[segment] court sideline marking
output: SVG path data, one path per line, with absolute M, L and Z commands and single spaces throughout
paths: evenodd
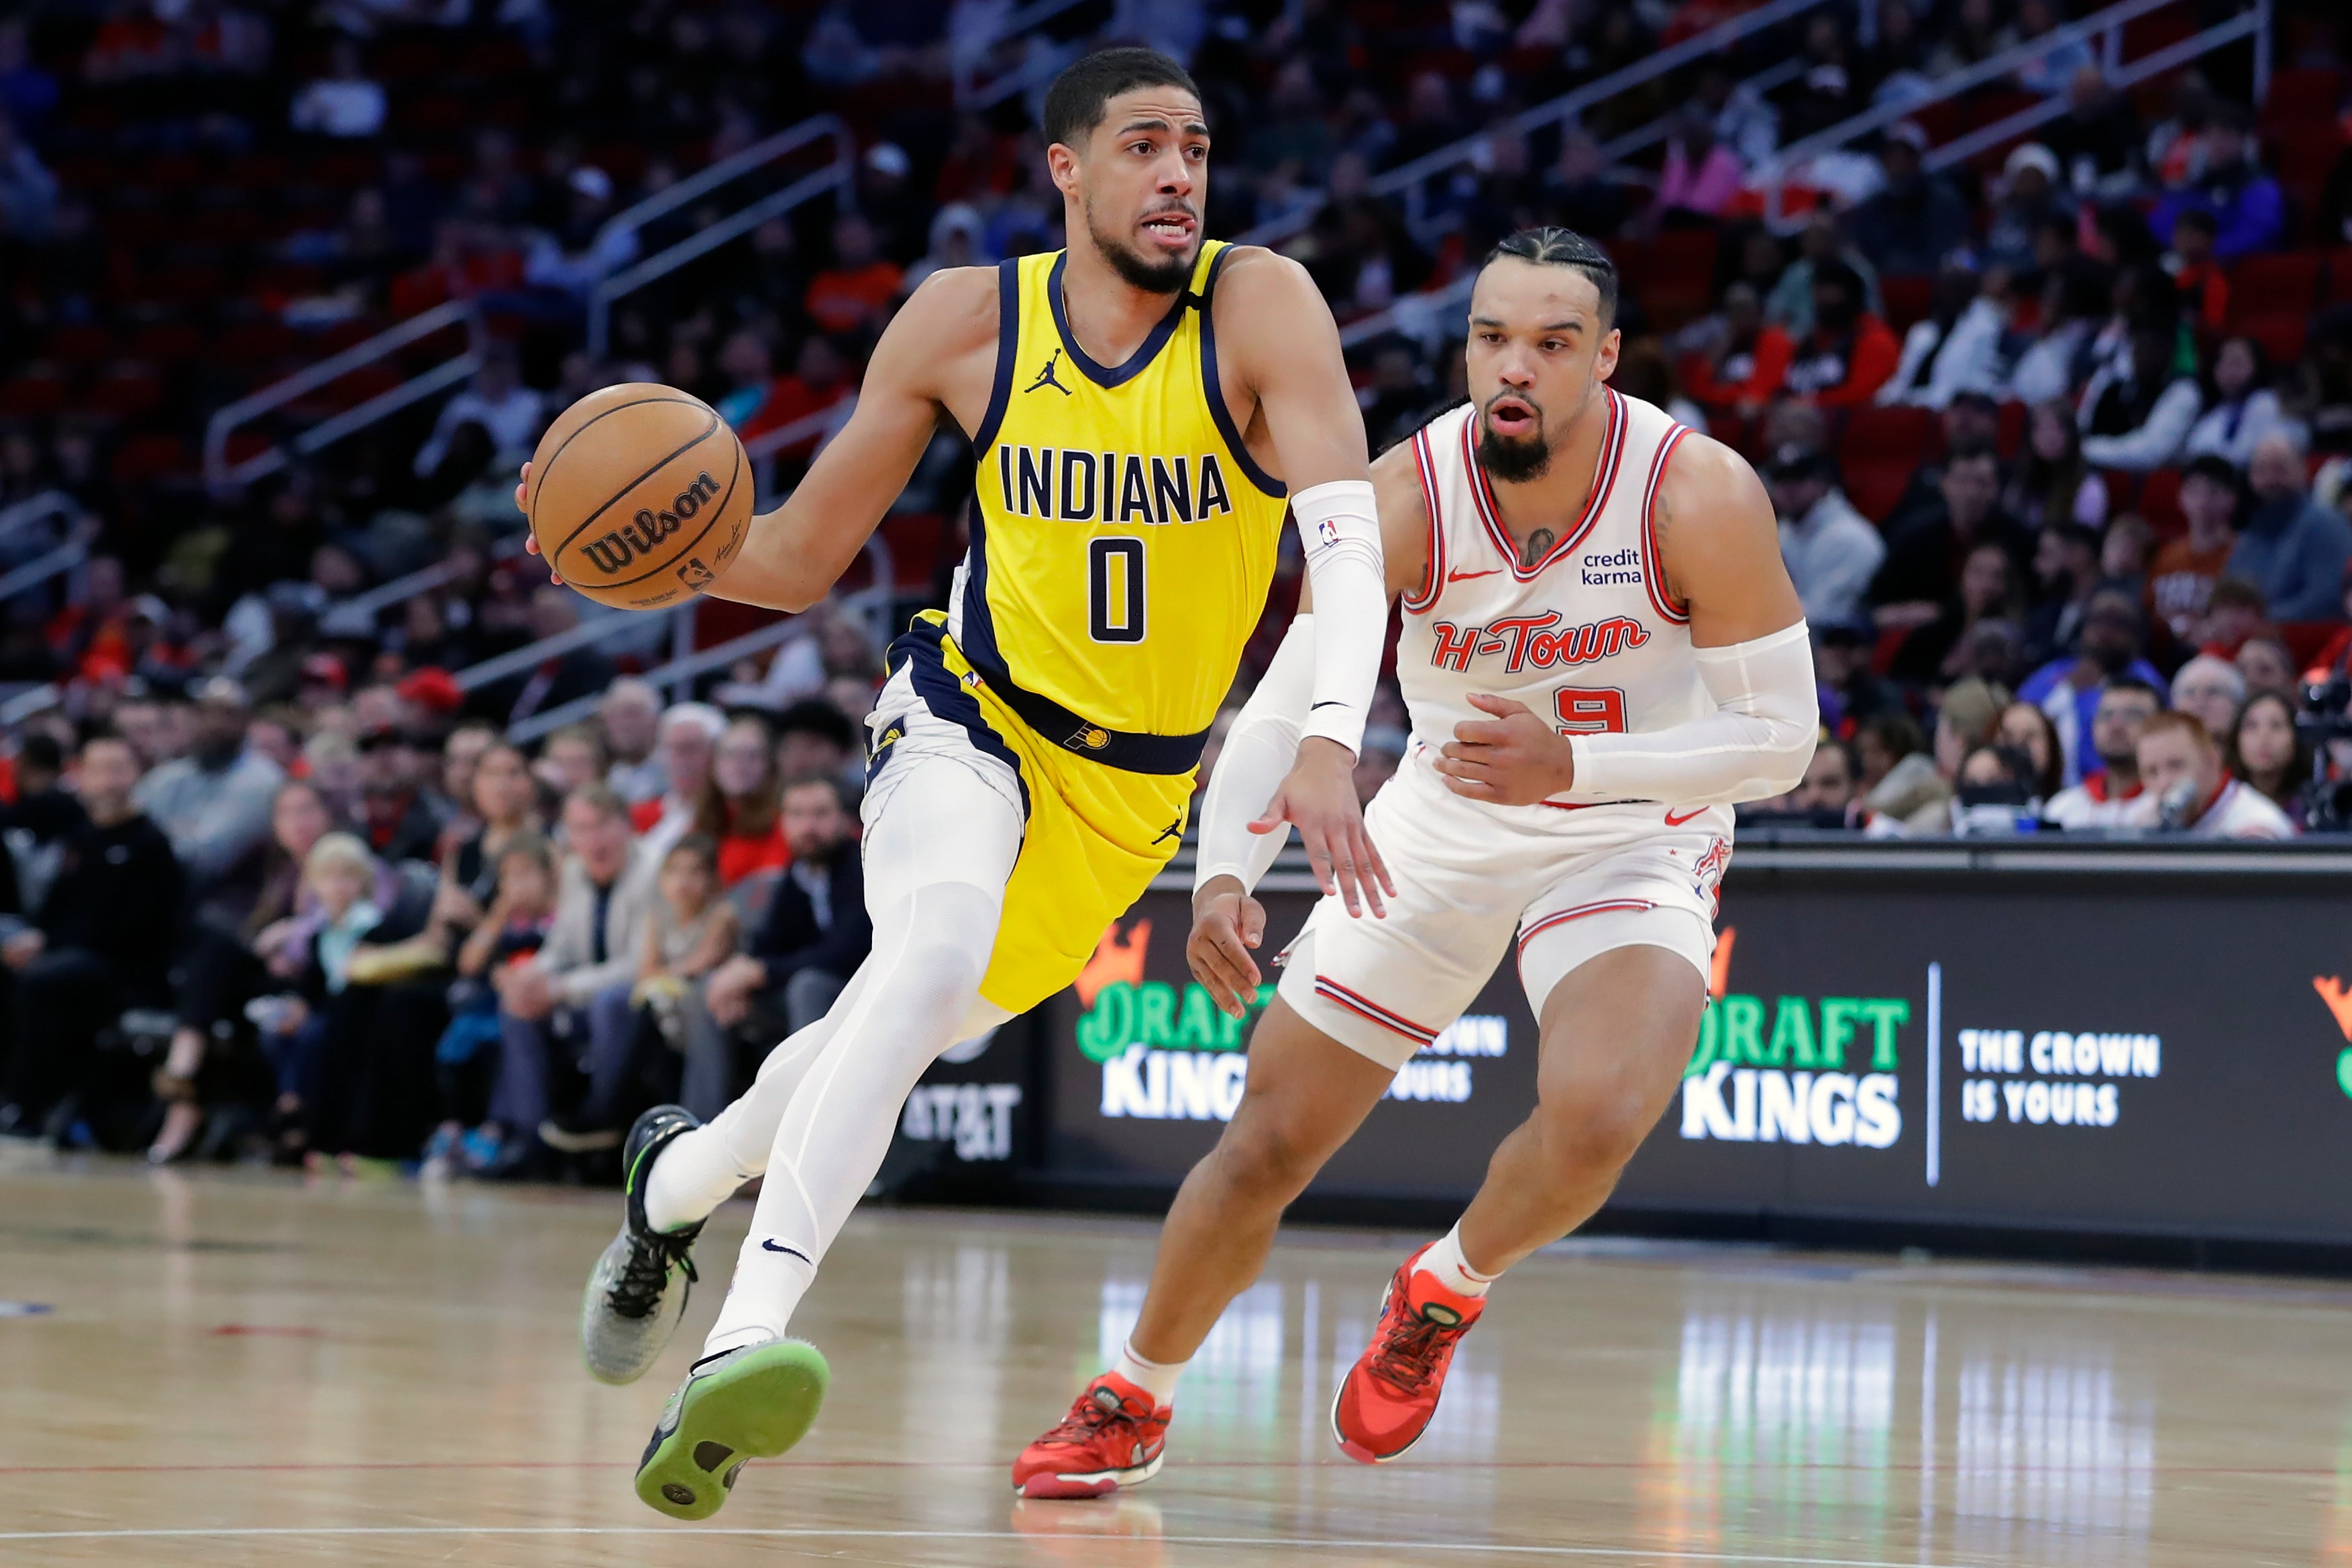
M 909 1541 L 938 1540 L 1034 1542 L 1052 1537 L 1038 1531 L 915 1531 L 736 1528 L 686 1529 L 649 1526 L 593 1527 L 394 1526 L 177 1528 L 0 1532 L 0 1541 L 207 1539 L 252 1539 L 287 1537 L 483 1536 L 542 1537 L 674 1535 L 730 1536 L 777 1539 Z M 1937 1564 L 1730 1552 L 1710 1552 L 1634 1547 L 1594 1547 L 1378 1540 L 1256 1538 L 1167 1535 L 1143 1538 L 1181 1546 L 1496 1553 L 1540 1557 L 1609 1558 L 1735 1564 L 1775 1564 L 1791 1568 L 1939 1568 Z

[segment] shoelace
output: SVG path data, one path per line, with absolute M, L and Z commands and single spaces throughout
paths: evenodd
M 692 1237 L 656 1236 L 634 1238 L 627 1261 L 608 1291 L 608 1301 L 615 1315 L 640 1320 L 652 1314 L 658 1305 L 673 1266 L 683 1266 L 688 1282 L 699 1281 L 689 1254 Z
M 1383 1337 L 1378 1354 L 1372 1358 L 1368 1372 L 1408 1396 L 1418 1396 L 1435 1374 L 1438 1363 L 1467 1323 L 1444 1324 L 1414 1313 L 1391 1328 Z
M 1039 1441 L 1083 1444 L 1108 1429 L 1123 1426 L 1131 1429 L 1139 1427 L 1148 1415 L 1139 1415 L 1126 1400 L 1106 1405 L 1097 1396 L 1108 1390 L 1090 1391 L 1076 1401 L 1063 1422 L 1045 1435 Z

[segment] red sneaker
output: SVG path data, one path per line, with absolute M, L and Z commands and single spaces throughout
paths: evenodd
M 1076 1399 L 1064 1421 L 1024 1449 L 1013 1468 L 1015 1491 L 1028 1498 L 1091 1498 L 1147 1480 L 1160 1469 L 1172 1407 L 1156 1406 L 1150 1393 L 1116 1374 L 1107 1372 L 1097 1378 Z
M 1483 1312 L 1485 1299 L 1457 1294 L 1415 1266 L 1428 1246 L 1410 1256 L 1392 1277 L 1372 1343 L 1339 1385 L 1331 1411 L 1332 1428 L 1343 1452 L 1362 1464 L 1385 1463 L 1402 1455 L 1418 1440 L 1437 1408 L 1445 1375 L 1458 1341 Z

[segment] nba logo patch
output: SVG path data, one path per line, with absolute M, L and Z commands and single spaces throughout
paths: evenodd
M 1339 541 L 1339 533 L 1335 524 L 1328 518 L 1318 523 L 1318 532 L 1322 543 L 1327 547 L 1336 546 Z

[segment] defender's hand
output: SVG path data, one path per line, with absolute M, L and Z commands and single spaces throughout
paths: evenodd
M 1193 894 L 1194 920 L 1185 953 L 1192 974 L 1227 1017 L 1241 1019 L 1261 983 L 1261 973 L 1250 953 L 1262 940 L 1265 919 L 1263 905 L 1244 891 L 1238 879 L 1228 875 L 1213 877 Z
M 528 460 L 521 465 L 520 477 L 514 492 L 517 507 L 528 516 L 528 484 L 531 464 Z M 535 555 L 541 553 L 535 534 L 526 535 L 525 549 L 527 552 Z M 551 570 L 551 580 L 557 585 L 563 585 L 563 580 Z
M 1319 735 L 1301 741 L 1293 768 L 1261 817 L 1247 825 L 1253 833 L 1278 832 L 1285 822 L 1297 823 L 1320 890 L 1341 895 L 1350 916 L 1360 916 L 1365 904 L 1376 917 L 1385 917 L 1382 891 L 1392 896 L 1395 890 L 1383 863 L 1364 826 L 1352 776 L 1354 758 L 1345 747 Z
M 1519 702 L 1475 693 L 1468 698 L 1472 705 L 1495 718 L 1465 721 L 1456 726 L 1455 739 L 1444 745 L 1435 766 L 1450 789 L 1464 797 L 1507 805 L 1533 805 L 1570 788 L 1574 779 L 1573 758 L 1569 739 Z

